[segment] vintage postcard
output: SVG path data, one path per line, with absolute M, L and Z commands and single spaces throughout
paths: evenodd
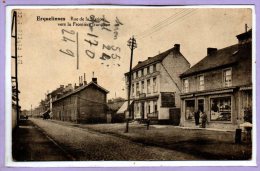
M 255 165 L 255 153 L 254 76 L 254 8 L 250 6 L 237 6 L 182 6 L 152 7 L 123 6 L 39 7 L 12 7 L 9 11 L 7 29 L 9 34 L 10 70 L 10 113 L 7 117 L 9 124 L 9 154 L 7 158 L 10 165 L 29 166 L 37 163 L 41 166 L 46 166 L 51 161 L 53 166 L 134 166 L 210 165 Z

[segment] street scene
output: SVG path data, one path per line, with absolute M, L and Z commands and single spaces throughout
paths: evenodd
M 252 160 L 254 136 L 252 69 L 252 35 L 254 31 L 252 24 L 252 8 L 184 8 L 180 7 L 164 8 L 157 7 L 149 8 L 97 8 L 91 7 L 79 9 L 16 9 L 12 11 L 11 42 L 12 74 L 12 109 L 11 114 L 12 136 L 12 158 L 13 162 L 40 161 L 197 161 L 248 161 Z

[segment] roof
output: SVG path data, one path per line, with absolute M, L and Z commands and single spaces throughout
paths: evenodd
M 116 111 L 124 104 L 125 100 L 124 101 L 112 102 L 107 104 L 107 105 L 109 108 L 110 109 Z
M 125 101 L 121 107 L 120 107 L 116 113 L 118 114 L 123 113 L 127 110 L 128 106 L 128 101 Z M 133 100 L 130 100 L 130 104 L 132 104 Z
M 153 57 L 148 57 L 148 59 L 139 63 L 134 67 L 133 67 L 132 71 L 134 71 L 144 67 L 153 63 L 157 63 L 160 62 L 172 52 L 178 53 L 179 54 L 183 56 L 180 52 L 173 47 L 174 48 L 171 48 L 162 53 L 159 54 Z M 186 57 L 185 60 L 187 60 Z
M 60 100 L 71 95 L 79 92 L 85 89 L 91 85 L 94 85 L 95 86 L 102 91 L 106 92 L 104 93 L 108 93 L 110 92 L 99 85 L 95 83 L 92 81 L 90 83 L 79 87 L 73 91 L 64 95 L 61 97 L 54 101 L 53 102 L 59 101 Z
M 238 55 L 238 44 L 236 44 L 231 46 L 218 50 L 212 54 L 205 57 L 200 61 L 182 74 L 181 75 L 180 77 L 183 77 L 199 73 L 200 72 L 206 71 L 209 70 L 223 66 L 232 65 L 230 64 L 236 63 L 239 59 L 237 53 Z

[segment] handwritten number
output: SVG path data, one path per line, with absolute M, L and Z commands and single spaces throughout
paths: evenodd
M 85 50 L 85 52 L 89 57 L 93 59 L 95 57 L 95 53 L 89 50 Z
M 108 60 L 112 58 L 107 54 L 106 53 L 102 53 L 102 56 L 99 58 L 103 60 Z
M 62 34 L 66 33 L 64 32 L 71 34 L 75 34 L 75 31 L 73 30 L 67 31 L 69 30 L 62 29 Z
M 64 36 L 63 35 L 63 39 L 62 40 L 66 42 L 68 41 L 75 42 L 75 41 Z
M 65 50 L 67 51 L 63 51 L 61 48 L 60 51 L 61 52 L 72 57 L 74 57 L 74 54 L 71 50 L 67 49 Z

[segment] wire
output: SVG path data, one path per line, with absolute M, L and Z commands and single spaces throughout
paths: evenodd
M 149 30 L 151 31 L 156 28 L 162 26 L 160 25 L 168 21 L 172 18 L 184 12 L 186 10 L 184 9 L 172 15 L 166 19 L 156 24 L 155 25 L 146 31 L 144 31 L 136 36 L 143 34 L 148 31 L 149 33 Z
M 181 18 L 183 21 L 183 18 L 192 13 L 195 14 L 193 12 L 197 10 L 195 9 L 185 14 L 173 21 L 162 27 L 157 29 L 150 33 L 146 34 L 145 33 L 142 37 L 138 37 L 141 39 L 150 35 L 153 33 L 154 33 L 164 28 L 165 27 L 178 21 L 180 21 Z

